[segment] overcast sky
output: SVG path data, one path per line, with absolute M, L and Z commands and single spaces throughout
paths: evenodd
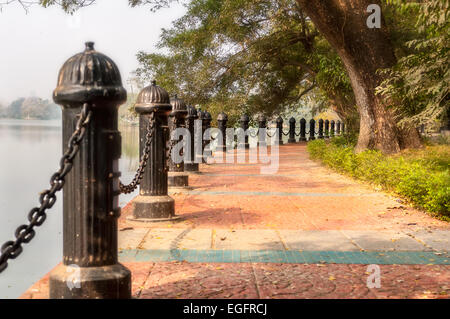
M 185 10 L 181 5 L 173 4 L 170 9 L 164 9 L 153 13 L 146 7 L 129 8 L 127 0 L 98 0 L 94 5 L 82 9 L 72 16 L 65 14 L 59 7 L 43 8 L 36 6 L 32 7 L 27 14 L 18 4 L 6 6 L 0 13 L 0 102 L 6 104 L 18 97 L 34 95 L 45 98 L 50 98 L 56 83 L 58 72 L 63 63 L 71 56 L 84 50 L 84 41 L 94 41 L 96 50 L 105 54 L 114 60 L 120 69 L 124 86 L 131 73 L 137 66 L 136 53 L 141 50 L 149 52 L 154 51 L 162 28 L 167 28 L 171 26 L 171 22 L 184 14 Z

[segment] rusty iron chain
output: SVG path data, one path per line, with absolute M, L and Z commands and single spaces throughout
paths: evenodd
M 20 226 L 16 229 L 15 234 L 16 239 L 5 243 L 1 246 L 0 265 L 0 274 L 7 268 L 9 259 L 15 259 L 23 252 L 22 244 L 26 244 L 30 242 L 36 234 L 34 228 L 42 225 L 46 219 L 46 210 L 52 208 L 57 201 L 56 193 L 62 189 L 65 183 L 65 178 L 71 170 L 73 166 L 73 160 L 79 151 L 80 145 L 86 132 L 86 128 L 90 121 L 92 114 L 89 104 L 85 103 L 83 106 L 77 122 L 75 131 L 69 139 L 67 144 L 67 148 L 60 161 L 60 169 L 51 177 L 50 182 L 51 188 L 46 190 L 41 193 L 39 198 L 40 206 L 31 209 L 28 215 L 29 224 Z
M 266 130 L 266 133 L 269 138 L 273 138 L 276 134 L 277 131 L 275 129 L 275 132 L 271 135 L 269 132 L 269 130 Z
M 165 149 L 166 153 L 166 159 L 165 168 L 165 172 L 169 172 L 169 161 L 173 148 L 175 141 L 172 141 L 171 137 L 171 133 L 169 128 L 166 128 L 167 132 L 167 141 Z
M 126 185 L 122 184 L 122 182 L 119 182 L 120 191 L 124 194 L 130 194 L 136 190 L 142 179 L 146 168 L 148 163 L 150 148 L 151 144 L 154 134 L 154 123 L 155 119 L 154 116 L 154 112 L 152 112 L 149 117 L 147 129 L 145 147 L 144 145 L 143 154 L 139 166 L 133 179 L 130 184 Z
M 254 138 L 258 136 L 259 129 L 257 129 L 256 132 L 252 133 L 253 131 L 254 130 L 249 130 L 249 136 Z

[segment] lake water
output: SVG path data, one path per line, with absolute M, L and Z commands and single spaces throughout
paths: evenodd
M 38 205 L 38 194 L 43 190 L 48 188 L 50 176 L 58 169 L 59 161 L 62 154 L 61 127 L 61 121 L 4 120 L 0 119 L 0 246 L 6 241 L 15 239 L 14 232 L 17 226 L 27 223 L 27 215 L 30 209 Z M 36 227 L 36 236 L 29 244 L 25 244 L 23 253 L 15 260 L 10 260 L 8 267 L 0 276 L 0 299 L 19 297 L 23 292 L 60 262 L 62 258 L 62 202 L 60 193 L 56 204 L 48 213 L 46 222 L 40 227 Z M 122 173 L 122 179 L 126 184 L 131 180 L 138 165 L 138 148 L 139 140 L 137 127 L 121 126 L 122 140 L 122 157 L 120 161 L 120 169 Z M 137 190 L 134 194 L 120 196 L 121 207 L 137 195 Z

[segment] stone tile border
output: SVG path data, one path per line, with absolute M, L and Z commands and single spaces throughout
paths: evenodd
M 184 249 L 160 250 L 156 249 L 148 250 L 140 250 L 133 249 L 119 251 L 119 258 L 121 262 L 168 262 L 183 261 L 193 263 L 276 263 L 299 264 L 368 264 L 391 265 L 450 265 L 450 256 L 446 254 L 430 252 L 407 251 L 387 252 L 345 251 L 320 251 L 268 250 L 194 250 Z

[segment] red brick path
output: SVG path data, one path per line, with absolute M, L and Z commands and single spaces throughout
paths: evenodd
M 183 222 L 146 225 L 150 227 L 181 227 L 192 226 L 198 228 L 333 230 L 404 230 L 449 229 L 448 223 L 437 220 L 424 213 L 401 204 L 392 197 L 333 172 L 309 160 L 304 144 L 284 145 L 280 149 L 280 168 L 277 176 L 191 176 L 190 183 L 198 191 L 231 191 L 233 195 L 197 195 L 175 194 L 177 214 L 185 218 Z M 250 263 L 236 264 L 174 263 L 126 263 L 133 273 L 133 295 L 140 298 L 448 298 L 450 294 L 450 265 L 381 265 L 381 289 L 369 289 L 366 285 L 367 275 L 365 265 L 339 264 L 254 264 Z M 259 165 L 201 165 L 201 172 L 213 174 L 259 174 Z M 283 196 L 243 196 L 236 193 L 242 191 L 278 192 L 291 193 L 339 193 L 350 195 L 345 197 Z M 48 298 L 48 276 L 25 292 L 22 298 Z M 126 206 L 119 223 L 119 228 L 130 227 L 125 219 L 131 210 Z
M 133 298 L 173 299 L 182 298 L 192 299 L 197 298 L 214 298 L 218 299 L 237 298 L 396 298 L 450 298 L 450 275 L 449 266 L 427 265 L 381 265 L 381 288 L 367 288 L 367 266 L 363 265 L 279 264 L 215 264 L 175 262 L 171 263 L 124 263 L 127 267 L 133 271 Z M 26 292 L 21 298 L 43 299 L 48 298 L 48 275 Z

